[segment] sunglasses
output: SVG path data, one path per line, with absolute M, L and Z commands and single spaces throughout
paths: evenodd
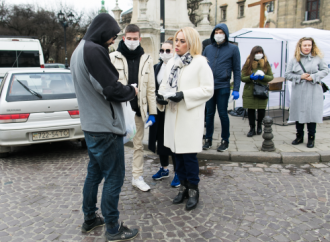
M 165 54 L 170 54 L 171 53 L 171 49 L 165 49 L 167 50 L 161 49 L 160 50 L 160 54 L 164 54 L 165 51 L 167 53 Z

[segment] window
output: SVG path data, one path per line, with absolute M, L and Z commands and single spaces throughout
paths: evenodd
M 307 18 L 306 20 L 312 20 L 319 19 L 320 0 L 307 0 L 307 6 L 306 10 Z
M 245 0 L 241 0 L 237 2 L 238 6 L 238 18 L 242 18 L 244 17 L 245 7 Z
M 0 68 L 9 67 L 40 67 L 39 52 L 40 51 L 25 51 L 13 50 L 15 51 L 9 50 L 1 50 L 0 53 Z
M 270 2 L 267 4 L 267 12 L 274 12 L 274 1 Z
M 221 12 L 221 21 L 226 21 L 227 15 L 227 4 L 226 4 L 222 6 L 220 6 Z

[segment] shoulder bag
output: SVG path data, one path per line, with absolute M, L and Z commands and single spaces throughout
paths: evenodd
M 254 81 L 254 86 L 253 95 L 258 98 L 263 99 L 268 99 L 269 95 L 269 86 L 267 85 L 263 85 L 259 83 Z
M 321 83 L 320 84 L 323 90 L 323 93 L 327 92 L 329 89 L 329 88 L 325 83 L 321 81 Z M 302 61 L 299 61 L 299 65 L 300 65 L 304 73 L 307 73 L 304 67 L 301 62 Z

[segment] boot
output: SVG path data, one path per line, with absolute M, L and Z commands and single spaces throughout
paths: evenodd
M 307 148 L 313 148 L 314 146 L 315 135 L 308 135 L 308 139 Z
M 297 145 L 301 143 L 303 143 L 304 137 L 304 135 L 299 133 L 296 134 L 296 138 L 292 143 L 292 145 Z
M 250 125 L 250 130 L 247 135 L 247 137 L 253 137 L 255 134 L 256 136 L 255 125 L 254 126 Z
M 262 123 L 260 122 L 258 122 L 257 127 L 257 135 L 261 135 L 262 133 Z
M 189 191 L 188 190 L 189 198 L 186 204 L 186 210 L 188 210 L 188 211 L 193 209 L 196 208 L 197 205 L 199 201 L 199 192 L 198 185 L 193 185 L 195 184 L 188 183 L 188 187 Z
M 180 186 L 178 195 L 173 199 L 173 204 L 178 204 L 183 203 L 184 199 L 190 197 L 188 196 L 188 192 L 187 181 L 185 180 L 180 180 L 181 186 Z

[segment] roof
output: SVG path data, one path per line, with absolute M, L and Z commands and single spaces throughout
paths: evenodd
M 121 14 L 121 16 L 126 15 L 133 12 L 133 8 L 131 8 Z

